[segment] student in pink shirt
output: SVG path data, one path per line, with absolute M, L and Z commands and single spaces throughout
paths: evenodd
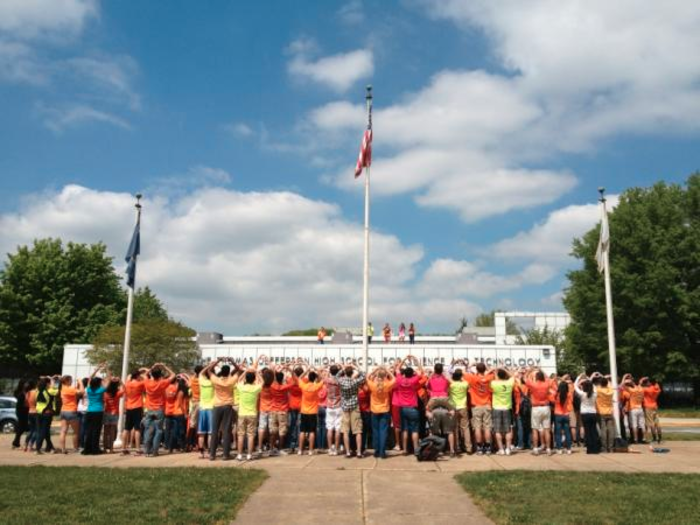
M 423 375 L 424 371 L 418 360 L 412 356 L 407 356 L 404 360 L 399 363 L 396 368 L 396 385 L 394 391 L 396 395 L 396 403 L 401 409 L 401 426 L 404 455 L 408 455 L 408 435 L 411 434 L 414 453 L 418 454 L 418 442 L 419 436 L 420 414 L 418 408 L 418 397 L 417 393 L 420 387 L 420 382 Z M 415 364 L 418 370 L 418 375 L 414 370 L 409 363 Z

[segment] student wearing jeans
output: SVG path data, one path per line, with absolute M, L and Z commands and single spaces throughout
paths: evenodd
M 602 450 L 606 452 L 612 452 L 615 438 L 615 424 L 613 414 L 613 389 L 610 387 L 606 378 L 603 377 L 599 379 L 599 384 L 595 387 L 596 397 L 596 403 L 598 414 L 602 445 Z
M 581 374 L 576 380 L 575 385 L 575 391 L 581 402 L 580 411 L 585 433 L 585 439 L 587 454 L 600 454 L 599 436 L 597 426 L 596 393 L 592 381 L 587 378 L 585 374 Z
M 288 435 L 289 449 L 293 453 L 299 445 L 300 423 L 300 412 L 302 400 L 302 392 L 299 386 L 299 378 L 304 374 L 304 368 L 301 366 L 296 366 L 293 371 L 292 379 L 292 383 L 289 389 L 288 395 L 289 399 L 288 424 Z
M 144 423 L 144 441 L 143 439 L 144 453 L 149 457 L 158 456 L 163 433 L 165 417 L 164 413 L 165 403 L 165 391 L 174 379 L 175 375 L 170 369 L 161 363 L 157 363 L 148 371 L 148 377 L 145 381 L 146 404 L 147 414 Z M 167 375 L 164 379 L 163 375 L 164 371 Z
M 572 436 L 570 424 L 570 414 L 573 410 L 573 385 L 563 380 L 559 382 L 555 396 L 554 413 L 555 432 L 554 437 L 555 447 L 558 454 L 563 454 L 562 433 L 564 434 L 564 444 L 566 448 L 566 454 L 572 454 Z
M 383 459 L 387 459 L 386 446 L 389 430 L 389 424 L 391 420 L 391 398 L 395 383 L 395 379 L 393 375 L 390 371 L 383 367 L 378 367 L 368 376 L 367 384 L 370 394 L 371 428 L 372 426 L 372 441 L 375 458 Z
M 212 373 L 210 379 L 214 388 L 214 406 L 212 412 L 212 423 L 209 456 L 210 461 L 215 461 L 221 433 L 223 442 L 223 460 L 230 460 L 232 428 L 234 414 L 233 410 L 234 400 L 234 388 L 240 376 L 236 373 L 231 374 L 231 369 L 229 365 L 223 365 L 220 369 L 218 376 Z M 220 359 L 209 364 L 204 370 L 213 371 L 215 366 L 224 361 L 224 359 Z M 231 361 L 227 357 L 226 361 Z
M 414 454 L 418 454 L 419 450 L 418 446 L 419 434 L 420 415 L 418 409 L 418 397 L 417 393 L 420 387 L 421 378 L 424 374 L 423 369 L 417 359 L 412 356 L 407 356 L 404 360 L 397 363 L 395 372 L 396 382 L 395 390 L 397 399 L 397 404 L 400 408 L 400 416 L 402 436 L 403 450 L 404 455 L 408 455 L 408 439 L 410 433 Z M 414 370 L 409 364 L 411 363 L 415 364 L 420 372 L 417 376 Z

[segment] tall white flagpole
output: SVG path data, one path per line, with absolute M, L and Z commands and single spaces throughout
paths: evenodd
M 368 370 L 368 333 L 369 311 L 369 272 L 370 228 L 369 224 L 370 210 L 370 165 L 365 166 L 365 206 L 364 229 L 364 245 L 363 300 L 363 326 L 362 330 L 363 358 L 363 366 L 366 373 Z M 367 86 L 366 102 L 368 121 L 368 125 L 371 127 L 372 95 L 372 85 Z
M 619 408 L 618 373 L 617 371 L 616 348 L 612 296 L 609 261 L 609 255 L 610 239 L 606 201 L 605 194 L 605 188 L 598 188 L 600 195 L 600 201 L 602 210 L 601 225 L 601 232 L 604 227 L 607 232 L 608 238 L 606 245 L 602 247 L 602 252 L 604 275 L 606 306 L 608 339 L 610 366 L 610 370 L 613 393 L 614 417 L 616 429 L 616 438 L 621 439 L 621 426 Z
M 128 285 L 128 295 L 127 314 L 123 358 L 121 378 L 122 385 L 126 384 L 128 373 L 128 368 L 130 348 L 131 332 L 132 319 L 133 315 L 134 291 L 134 287 Z M 125 403 L 125 398 L 123 395 L 120 400 L 117 434 L 114 444 L 117 447 L 122 446 L 122 434 L 124 426 L 124 419 L 125 413 L 124 409 Z M 140 224 L 141 208 L 140 200 L 142 197 L 141 193 L 136 195 L 137 200 L 135 205 L 136 211 L 136 224 Z M 134 264 L 139 256 L 134 255 Z

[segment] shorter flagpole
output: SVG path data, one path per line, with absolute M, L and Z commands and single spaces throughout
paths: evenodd
M 619 399 L 617 362 L 616 357 L 616 346 L 614 322 L 612 297 L 610 273 L 609 258 L 609 247 L 610 247 L 608 218 L 605 194 L 605 188 L 600 187 L 598 190 L 600 194 L 600 201 L 602 209 L 602 213 L 601 230 L 604 226 L 608 232 L 608 237 L 607 246 L 604 246 L 602 250 L 606 304 L 607 326 L 611 379 L 613 391 L 613 400 L 614 416 L 616 431 L 616 438 L 621 439 L 621 429 Z
M 128 296 L 126 325 L 121 378 L 122 385 L 125 385 L 128 375 L 128 368 L 130 348 L 131 333 L 131 329 L 133 314 L 134 292 L 135 282 L 132 286 L 128 286 Z M 117 434 L 114 444 L 117 447 L 122 446 L 122 434 L 124 426 L 125 409 L 125 396 L 122 396 L 119 404 L 119 414 Z M 136 225 L 140 225 L 141 207 L 140 200 L 143 196 L 137 193 L 136 198 L 137 200 L 135 205 L 136 211 Z M 134 265 L 138 255 L 134 254 Z

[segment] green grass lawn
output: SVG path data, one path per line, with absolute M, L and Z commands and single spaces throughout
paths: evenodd
M 663 441 L 700 441 L 700 433 L 680 432 L 672 432 L 664 431 L 662 437 L 662 447 L 663 445 Z
M 142 468 L 23 467 L 1 466 L 0 471 L 0 522 L 18 524 L 108 523 L 114 525 L 124 523 L 162 523 L 195 524 L 229 523 L 248 496 L 259 487 L 267 476 L 263 471 L 226 468 Z
M 625 474 L 621 473 L 533 471 L 494 471 L 464 473 L 457 476 L 457 480 L 491 519 L 498 524 L 629 524 L 652 523 L 656 525 L 698 523 L 697 497 L 700 492 L 700 474 Z
M 700 418 L 700 408 L 687 407 L 685 408 L 669 408 L 659 409 L 659 417 L 685 418 Z

